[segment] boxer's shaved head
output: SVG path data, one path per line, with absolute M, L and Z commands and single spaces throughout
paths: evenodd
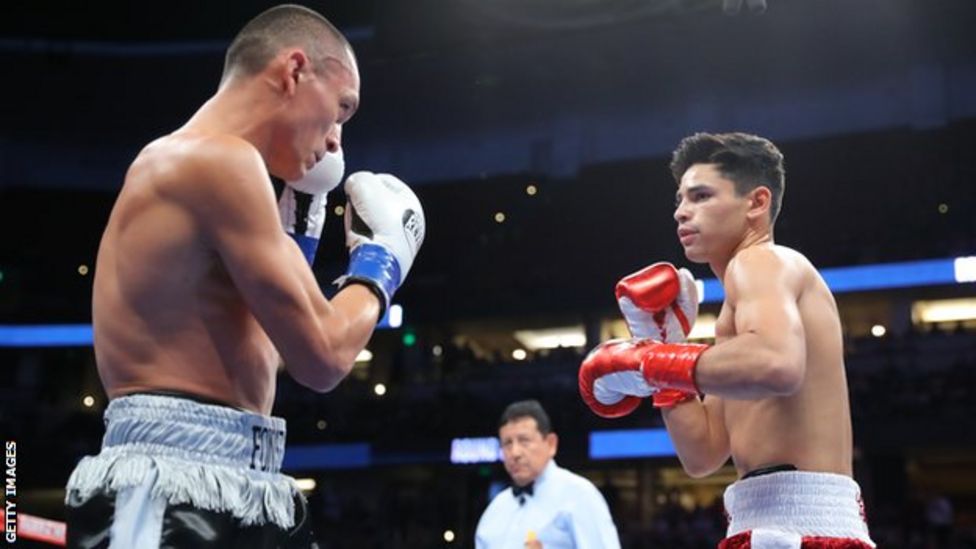
M 325 18 L 313 10 L 300 6 L 287 4 L 270 8 L 247 23 L 234 39 L 226 52 L 222 81 L 233 75 L 251 76 L 258 73 L 265 68 L 274 56 L 283 48 L 299 47 L 308 55 L 317 71 L 322 71 L 326 65 L 325 60 L 329 58 L 343 59 L 344 54 L 352 55 L 352 49 L 346 38 Z

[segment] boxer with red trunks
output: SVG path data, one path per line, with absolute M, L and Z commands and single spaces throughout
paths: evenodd
M 689 261 L 708 264 L 726 291 L 716 324 L 714 346 L 684 342 L 697 317 L 698 296 L 692 275 L 663 262 L 624 277 L 617 286 L 616 297 L 634 338 L 604 342 L 585 358 L 578 376 L 583 400 L 600 416 L 617 417 L 631 413 L 645 397 L 652 397 L 662 416 L 685 471 L 694 478 L 709 475 L 731 458 L 741 478 L 727 489 L 724 498 L 730 524 L 721 548 L 872 548 L 857 483 L 852 479 L 852 434 L 840 321 L 833 296 L 813 265 L 800 252 L 773 243 L 773 226 L 781 206 L 785 182 L 782 153 L 767 139 L 740 133 L 694 135 L 683 140 L 674 153 L 671 168 L 678 187 L 674 217 L 680 242 Z

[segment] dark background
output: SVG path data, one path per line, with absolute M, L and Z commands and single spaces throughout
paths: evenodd
M 615 423 L 597 419 L 579 402 L 574 382 L 581 349 L 537 353 L 518 363 L 508 358 L 512 330 L 583 323 L 591 334 L 616 312 L 611 290 L 617 278 L 655 260 L 682 261 L 672 218 L 674 184 L 666 167 L 677 140 L 696 131 L 750 131 L 774 139 L 786 156 L 787 192 L 776 241 L 800 250 L 820 268 L 976 254 L 976 38 L 976 3 L 969 0 L 770 1 L 766 13 L 723 14 L 721 2 L 704 0 L 388 0 L 303 3 L 323 13 L 348 35 L 359 57 L 363 105 L 343 133 L 348 170 L 392 171 L 414 186 L 427 212 L 427 241 L 397 301 L 406 308 L 406 327 L 377 333 L 370 347 L 376 357 L 331 394 L 317 395 L 282 378 L 275 413 L 289 419 L 289 444 L 370 441 L 390 461 L 369 469 L 313 472 L 321 486 L 311 496 L 325 547 L 439 547 L 445 528 L 458 533 L 454 546 L 469 547 L 491 480 L 505 480 L 500 466 L 449 466 L 444 451 L 453 436 L 493 436 L 501 409 L 515 398 L 538 397 L 549 410 L 562 437 L 560 462 L 591 477 L 608 496 L 626 547 L 705 547 L 722 530 L 708 509 L 690 510 L 677 503 L 695 488 L 662 481 L 673 459 L 593 463 L 586 458 L 586 433 L 593 429 L 660 425 L 650 410 Z M 145 143 L 180 126 L 216 89 L 225 48 L 241 25 L 273 2 L 115 3 L 38 2 L 6 6 L 0 23 L 0 324 L 89 323 L 91 273 L 79 275 L 78 265 L 93 267 L 98 241 L 128 163 Z M 972 325 L 925 326 L 909 321 L 906 309 L 915 298 L 973 297 L 972 283 L 942 288 L 863 293 L 839 300 L 847 334 L 858 470 L 876 538 L 891 547 L 971 547 L 976 514 L 976 455 L 971 421 L 976 342 Z M 76 459 L 99 448 L 103 404 L 90 348 L 0 349 L 0 428 L 20 445 L 21 507 L 58 519 L 60 490 Z M 315 270 L 324 286 L 346 266 L 340 222 L 331 214 Z M 947 494 L 957 511 L 949 538 L 929 522 L 925 504 Z M 876 321 L 890 326 L 888 337 L 872 339 L 864 328 Z M 371 391 L 377 381 L 390 387 L 383 399 Z M 80 405 L 84 393 L 97 397 L 94 409 Z M 703 266 L 690 266 L 699 277 L 712 276 Z

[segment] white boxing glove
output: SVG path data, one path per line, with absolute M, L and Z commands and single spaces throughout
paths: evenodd
M 425 234 L 425 219 L 423 209 L 417 197 L 407 185 L 395 176 L 383 173 L 378 174 L 363 171 L 350 175 L 345 182 L 345 190 L 348 200 L 344 219 L 346 231 L 346 243 L 350 250 L 350 261 L 347 273 L 337 281 L 343 286 L 353 282 L 365 284 L 375 291 L 380 299 L 382 309 L 380 319 L 389 306 L 393 295 L 406 277 L 423 242 Z
M 288 186 L 298 191 L 309 194 L 325 194 L 336 188 L 342 181 L 345 167 L 343 150 L 339 148 L 336 152 L 327 152 L 323 158 L 312 167 L 299 181 L 287 182 Z
M 286 183 L 278 203 L 283 229 L 297 242 L 309 264 L 313 264 L 314 259 L 326 218 L 327 194 L 341 183 L 344 171 L 344 156 L 341 148 L 334 153 L 328 153 L 310 170 L 300 180 Z

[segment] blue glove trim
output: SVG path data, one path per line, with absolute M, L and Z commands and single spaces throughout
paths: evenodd
M 380 318 L 388 308 L 393 296 L 399 285 L 401 277 L 399 263 L 393 254 L 386 248 L 377 244 L 365 243 L 352 249 L 350 253 L 350 260 L 345 278 L 346 282 L 357 282 L 369 284 L 381 297 L 381 309 Z
M 288 233 L 298 245 L 310 266 L 314 264 L 314 260 L 319 243 L 319 239 L 300 234 L 296 234 Z

